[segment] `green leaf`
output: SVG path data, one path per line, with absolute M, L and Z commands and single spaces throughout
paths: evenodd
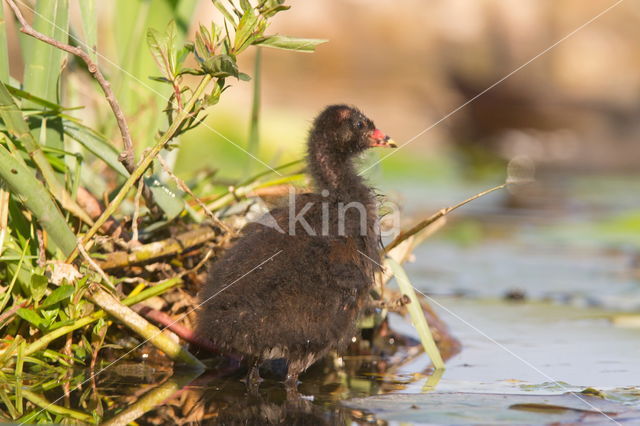
M 166 78 L 171 81 L 173 80 L 173 69 L 172 62 L 170 58 L 169 41 L 169 33 L 163 34 L 154 29 L 150 28 L 147 32 L 147 42 L 153 57 L 159 69 Z
M 43 328 L 48 329 L 49 329 L 51 324 L 55 321 L 61 311 L 61 310 L 54 307 L 55 308 L 49 309 L 39 309 L 39 313 L 43 319 Z
M 30 309 L 21 308 L 17 310 L 17 315 L 31 324 L 38 328 L 40 328 L 43 324 L 43 319 L 34 311 Z
M 58 81 L 63 59 L 67 53 L 32 37 L 25 36 L 23 50 L 25 60 L 24 83 L 24 90 L 52 102 L 56 102 L 58 98 Z M 33 26 L 36 30 L 55 39 L 64 43 L 68 42 L 68 0 L 50 0 L 36 2 L 36 7 Z
M 185 203 L 182 197 L 158 180 L 154 175 L 150 177 L 145 177 L 144 182 L 149 188 L 152 191 L 154 199 L 158 205 L 165 213 L 168 220 L 171 220 L 179 215 L 184 210 Z
M 206 73 L 201 70 L 192 68 L 182 68 L 179 73 L 181 75 L 187 74 L 192 75 L 202 75 Z
M 190 43 L 188 46 L 184 46 L 176 52 L 175 57 L 175 67 L 174 76 L 180 75 L 180 71 L 184 62 L 188 56 L 193 50 L 192 46 Z
M 234 43 L 234 53 L 239 53 L 251 44 L 258 36 L 255 34 L 258 23 L 259 16 L 254 14 L 254 12 L 249 5 L 249 9 L 245 10 L 244 14 L 240 20 L 236 31 Z
M 173 82 L 165 77 L 157 76 L 149 76 L 148 78 L 154 81 L 156 81 L 164 83 L 171 83 Z
M 239 71 L 234 57 L 224 54 L 216 55 L 208 59 L 203 63 L 203 67 L 207 73 L 216 78 L 225 78 L 231 76 L 238 77 Z
M 6 89 L 15 97 L 28 100 L 36 104 L 44 107 L 56 112 L 64 110 L 65 108 L 53 102 L 48 101 L 42 98 L 25 91 L 6 84 Z
M 35 273 L 31 275 L 30 289 L 31 295 L 34 301 L 38 302 L 44 295 L 48 286 L 48 279 L 43 275 L 37 274 Z
M 263 12 L 261 12 L 262 15 L 266 17 L 271 17 L 280 12 L 283 11 L 290 9 L 291 6 L 281 5 L 268 9 Z
M 175 21 L 171 20 L 168 25 L 166 31 L 167 40 L 166 45 L 166 50 L 168 59 L 170 75 L 173 76 L 177 75 L 176 62 L 175 45 L 177 36 L 176 31 L 176 25 Z
M 41 304 L 41 308 L 46 308 L 55 304 L 68 298 L 73 294 L 75 289 L 72 285 L 62 285 L 54 290 Z
M 249 11 L 253 11 L 253 7 L 252 6 L 248 0 L 240 0 L 240 5 L 242 9 L 245 13 Z
M 20 110 L 17 106 L 7 88 L 1 81 L 0 83 L 0 115 L 10 134 L 20 141 L 38 167 L 47 185 L 47 187 L 64 208 L 68 210 L 78 217 L 82 218 L 86 223 L 91 223 L 91 219 L 82 209 L 69 194 L 56 175 L 49 162 L 45 157 L 43 152 L 40 146 L 33 136 Z M 23 166 L 25 162 L 18 160 Z M 57 147 L 53 146 L 54 148 L 63 149 L 63 147 Z M 0 177 L 3 175 L 0 171 Z
M 222 14 L 228 22 L 232 24 L 234 28 L 237 26 L 236 22 L 233 16 L 219 0 L 213 0 L 213 2 L 215 6 Z
M 194 45 L 194 53 L 197 60 L 201 63 L 205 62 L 214 55 L 215 49 L 215 41 L 216 35 L 214 26 L 212 27 L 213 33 L 209 32 L 209 31 L 204 25 L 200 25 L 199 29 L 196 34 L 196 39 Z M 189 45 L 185 47 L 190 48 Z
M 65 327 L 71 325 L 73 325 L 76 321 L 71 319 L 67 319 L 67 320 L 58 321 L 54 323 L 47 326 L 47 332 L 50 332 L 57 329 L 61 327 Z
M 317 46 L 326 42 L 329 40 L 321 39 L 300 38 L 278 35 L 271 35 L 255 41 L 254 44 L 274 48 L 304 52 L 313 52 Z

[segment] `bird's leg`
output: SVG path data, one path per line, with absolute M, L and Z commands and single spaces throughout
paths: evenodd
M 250 393 L 254 394 L 258 394 L 259 385 L 262 380 L 260 376 L 259 369 L 261 362 L 258 358 L 252 364 L 247 375 L 246 380 L 246 384 L 248 389 Z
M 370 300 L 370 306 L 376 308 L 382 309 L 386 309 L 390 311 L 395 312 L 401 311 L 403 307 L 411 302 L 411 301 L 407 295 L 403 295 L 396 299 L 388 300 L 384 299 L 376 300 Z

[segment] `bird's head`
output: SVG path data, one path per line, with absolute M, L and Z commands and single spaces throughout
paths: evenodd
M 316 147 L 328 154 L 350 157 L 358 154 L 369 148 L 376 147 L 397 147 L 395 142 L 381 131 L 375 127 L 374 123 L 355 107 L 344 105 L 334 105 L 326 107 L 315 120 L 311 135 L 310 144 L 323 145 Z

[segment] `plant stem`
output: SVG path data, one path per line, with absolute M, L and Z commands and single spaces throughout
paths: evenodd
M 407 306 L 413 324 L 420 337 L 421 342 L 435 369 L 440 369 L 445 368 L 440 352 L 436 344 L 419 301 L 416 295 L 415 291 L 404 270 L 401 265 L 391 258 L 387 258 L 385 262 L 392 270 L 401 293 L 409 297 L 410 302 Z
M 249 153 L 253 155 L 257 155 L 260 141 L 259 136 L 260 107 L 261 97 L 261 67 L 262 49 L 257 46 L 256 51 L 254 71 L 253 82 L 253 95 L 251 115 L 249 131 L 248 144 L 247 148 Z M 251 170 L 252 161 L 249 161 L 248 165 L 247 174 L 250 174 Z
M 190 374 L 188 375 L 179 375 L 172 377 L 162 384 L 146 393 L 133 404 L 121 411 L 114 417 L 101 423 L 105 426 L 135 424 L 137 419 L 147 412 L 164 404 L 167 399 L 171 397 L 177 392 L 196 378 L 199 374 Z
M 188 351 L 178 343 L 174 341 L 160 329 L 150 323 L 141 316 L 123 304 L 110 294 L 101 289 L 98 285 L 94 285 L 88 297 L 94 303 L 99 306 L 109 314 L 123 323 L 129 328 L 155 346 L 173 360 L 177 362 L 181 362 L 188 366 L 204 370 L 204 365 Z
M 387 253 L 406 239 L 418 233 L 441 218 L 445 216 L 452 211 L 472 201 L 495 191 L 506 187 L 508 183 L 504 183 L 475 195 L 453 206 L 442 209 L 428 218 L 418 223 L 406 231 L 402 231 L 395 239 L 384 248 L 383 253 Z
M 89 423 L 94 423 L 94 420 L 92 416 L 88 414 L 51 403 L 43 396 L 25 389 L 23 389 L 22 392 L 24 397 L 34 404 L 51 413 L 62 416 L 69 417 Z M 35 414 L 38 414 L 36 410 Z

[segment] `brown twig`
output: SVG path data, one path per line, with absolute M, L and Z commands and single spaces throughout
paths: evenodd
M 100 288 L 98 284 L 92 283 L 89 287 L 89 292 L 88 297 L 90 301 L 97 305 L 113 317 L 121 322 L 144 339 L 144 343 L 148 342 L 152 344 L 174 361 L 180 362 L 197 369 L 204 370 L 204 365 L 189 352 L 176 343 L 159 329 L 111 295 Z
M 475 195 L 453 206 L 442 209 L 428 218 L 418 223 L 406 231 L 401 232 L 395 239 L 384 248 L 384 253 L 387 253 L 395 247 L 410 237 L 418 233 L 441 218 L 445 216 L 452 211 L 470 202 L 497 190 L 505 188 L 509 183 L 504 183 Z
M 102 268 L 96 263 L 94 259 L 92 259 L 82 244 L 82 241 L 79 237 L 77 246 L 79 251 L 82 256 L 90 265 L 102 278 L 105 284 L 110 287 L 114 287 L 111 281 Z
M 44 232 L 40 229 L 36 229 L 36 234 L 38 245 L 38 256 L 37 265 L 40 267 L 44 267 L 46 263 L 45 237 Z
M 138 226 L 138 221 L 140 206 L 140 199 L 144 185 L 141 179 L 138 186 L 134 200 L 134 209 L 131 226 L 132 228 L 132 235 L 130 243 L 139 244 L 138 237 L 139 239 Z
M 6 311 L 0 315 L 0 328 L 4 326 L 5 321 L 12 318 L 17 312 L 20 309 L 26 307 L 28 303 L 27 302 L 23 302 L 13 306 Z
M 230 231 L 229 227 L 225 224 L 217 217 L 214 214 L 206 205 L 201 199 L 196 196 L 186 184 L 183 180 L 176 176 L 171 170 L 169 166 L 162 157 L 163 156 L 158 155 L 157 159 L 163 169 L 176 183 L 180 188 L 183 191 L 190 195 L 195 202 L 204 210 L 205 214 L 221 227 L 224 231 L 228 232 Z

